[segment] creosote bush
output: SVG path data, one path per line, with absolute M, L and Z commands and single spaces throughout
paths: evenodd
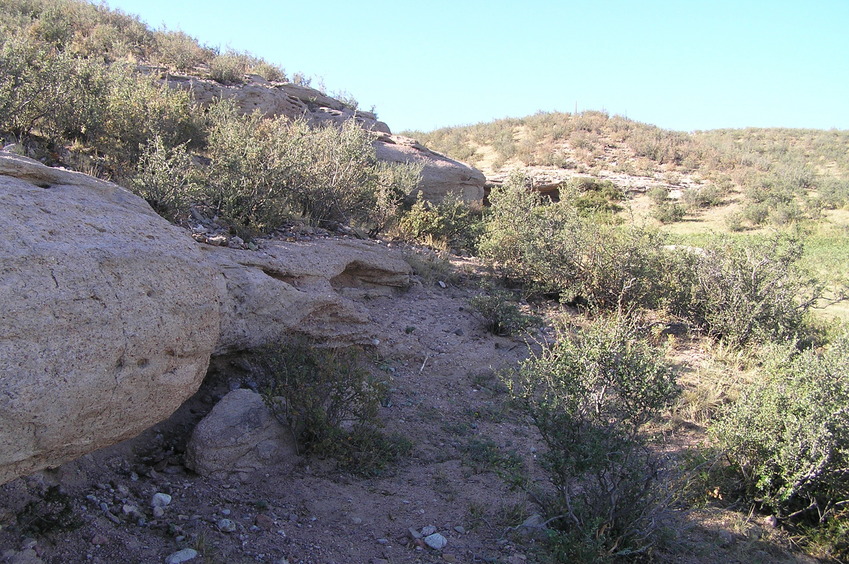
M 487 330 L 495 335 L 509 335 L 522 331 L 534 322 L 534 318 L 523 313 L 513 300 L 513 296 L 508 292 L 500 290 L 495 290 L 477 295 L 471 298 L 469 303 L 472 310 L 482 318 Z
M 417 242 L 444 249 L 475 251 L 482 229 L 479 210 L 474 209 L 454 194 L 447 195 L 443 201 L 437 204 L 426 201 L 419 192 L 416 200 L 407 212 L 402 214 L 398 223 L 399 228 L 406 238 Z
M 770 362 L 766 363 L 763 376 L 744 389 L 739 400 L 723 409 L 710 429 L 738 474 L 748 497 L 783 519 L 822 524 L 846 509 L 849 504 L 849 366 L 849 331 L 845 331 L 824 351 L 809 350 L 799 353 L 790 347 L 777 347 Z
M 262 398 L 278 419 L 291 429 L 299 449 L 303 454 L 334 458 L 346 469 L 358 474 L 371 475 L 384 471 L 388 465 L 411 451 L 411 442 L 400 435 L 386 435 L 380 429 L 378 414 L 381 404 L 388 392 L 387 383 L 374 377 L 363 365 L 363 361 L 357 349 L 335 349 L 317 348 L 304 339 L 266 347 L 258 351 L 254 359 L 265 385 Z
M 552 528 L 551 549 L 556 561 L 608 561 L 648 553 L 656 543 L 660 532 L 659 517 L 666 507 L 666 494 L 660 480 L 662 467 L 647 447 L 643 427 L 668 407 L 678 392 L 673 373 L 663 361 L 663 352 L 649 345 L 641 337 L 634 322 L 624 317 L 596 318 L 586 329 L 563 328 L 552 345 L 521 365 L 519 372 L 505 380 L 510 392 L 539 431 L 547 448 L 541 462 L 554 489 L 551 495 L 537 494 Z

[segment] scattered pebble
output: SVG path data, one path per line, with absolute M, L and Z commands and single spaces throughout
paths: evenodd
M 188 561 L 192 560 L 198 556 L 198 554 L 196 550 L 190 548 L 186 548 L 171 554 L 165 560 L 165 564 L 181 564 Z
M 424 527 L 420 530 L 421 534 L 421 535 L 425 537 L 433 534 L 437 532 L 437 528 L 433 525 L 429 525 Z
M 435 550 L 442 550 L 446 546 L 448 542 L 445 537 L 438 533 L 434 533 L 424 538 L 424 541 L 426 545 Z
M 151 504 L 154 508 L 167 506 L 171 503 L 172 499 L 171 495 L 159 492 L 153 495 L 152 499 Z
M 229 533 L 234 532 L 238 529 L 234 521 L 224 518 L 226 519 L 220 519 L 217 523 L 217 528 L 222 532 Z

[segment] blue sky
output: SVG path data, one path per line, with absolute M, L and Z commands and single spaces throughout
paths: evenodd
M 251 52 L 283 67 L 290 76 L 295 72 L 322 78 L 329 93 L 345 91 L 357 98 L 363 110 L 373 107 L 394 131 L 479 123 L 505 117 L 520 117 L 543 111 L 603 110 L 662 127 L 685 131 L 731 127 L 789 127 L 849 129 L 849 0 L 559 0 L 324 0 L 320 2 L 255 0 L 106 0 L 109 6 L 138 16 L 154 28 L 180 29 L 210 46 Z

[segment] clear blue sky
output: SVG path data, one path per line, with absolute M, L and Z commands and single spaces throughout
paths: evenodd
M 289 75 L 296 72 L 323 77 L 328 92 L 348 91 L 365 110 L 373 107 L 394 131 L 476 123 L 549 111 L 603 110 L 670 129 L 686 131 L 730 127 L 792 127 L 849 129 L 849 0 L 324 0 L 319 2 L 279 0 L 106 0 L 109 6 L 138 16 L 154 28 L 180 29 L 208 45 L 251 52 L 283 67 Z

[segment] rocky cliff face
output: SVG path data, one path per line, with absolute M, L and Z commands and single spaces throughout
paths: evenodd
M 46 167 L 35 161 L 0 151 L 0 221 L 4 226 L 4 237 L 0 239 L 0 483 L 59 464 L 133 436 L 164 419 L 196 391 L 206 373 L 211 356 L 266 344 L 294 331 L 337 342 L 368 342 L 368 318 L 356 300 L 369 292 L 393 292 L 410 284 L 410 267 L 401 257 L 367 242 L 330 239 L 292 245 L 269 243 L 256 252 L 217 248 L 196 243 L 188 233 L 157 216 L 142 199 L 117 186 L 80 174 Z
M 247 83 L 240 85 L 224 85 L 211 80 L 187 76 L 165 75 L 165 79 L 171 87 L 189 89 L 200 104 L 209 104 L 218 99 L 231 99 L 246 113 L 257 111 L 268 117 L 285 116 L 294 119 L 303 118 L 316 125 L 332 123 L 336 125 L 353 118 L 363 127 L 377 133 L 374 144 L 378 159 L 389 162 L 406 162 L 424 165 L 419 189 L 425 199 L 439 203 L 447 194 L 454 194 L 469 202 L 479 202 L 483 200 L 486 179 L 482 173 L 474 168 L 428 149 L 413 139 L 391 134 L 389 127 L 372 113 L 352 109 L 341 102 L 314 89 L 289 83 L 270 83 L 255 75 L 249 75 Z

